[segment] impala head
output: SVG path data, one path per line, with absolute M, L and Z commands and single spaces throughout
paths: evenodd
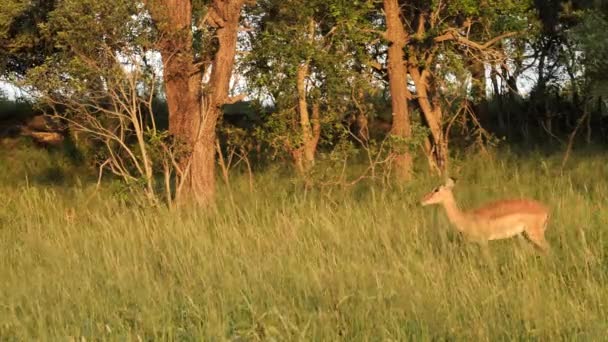
M 421 204 L 424 206 L 441 203 L 450 195 L 455 184 L 455 180 L 449 177 L 444 184 L 437 187 L 432 191 L 424 196 L 421 201 Z

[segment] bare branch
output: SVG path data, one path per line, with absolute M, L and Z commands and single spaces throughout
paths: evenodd
M 372 29 L 363 29 L 362 32 L 370 33 L 374 33 L 386 40 L 388 40 L 387 36 L 387 32 L 385 31 L 378 30 Z
M 418 39 L 420 39 L 424 36 L 426 29 L 425 31 L 425 26 L 427 17 L 426 13 L 422 12 L 421 12 L 418 18 L 418 26 L 416 31 L 416 35 Z
M 382 71 L 384 69 L 382 65 L 378 62 L 373 60 L 366 63 L 369 67 L 370 67 L 378 71 Z
M 439 0 L 436 10 L 430 15 L 430 24 L 431 28 L 435 28 L 439 17 L 439 15 L 444 6 L 442 2 L 442 0 Z
M 519 34 L 519 32 L 507 32 L 495 37 L 483 44 L 471 40 L 461 35 L 455 28 L 450 28 L 443 34 L 439 36 L 435 37 L 434 41 L 438 43 L 446 41 L 455 41 L 463 45 L 482 51 L 487 49 L 503 39 L 515 36 Z

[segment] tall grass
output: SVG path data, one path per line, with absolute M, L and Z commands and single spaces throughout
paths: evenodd
M 570 168 L 560 175 L 558 158 L 538 156 L 518 157 L 508 154 L 491 161 L 472 157 L 460 162 L 456 195 L 464 208 L 504 196 L 529 196 L 548 202 L 553 212 L 547 236 L 553 250 L 549 257 L 540 257 L 529 245 L 515 239 L 490 243 L 491 260 L 485 260 L 477 246 L 466 243 L 449 225 L 441 209 L 420 207 L 417 200 L 439 180 L 423 177 L 401 189 L 374 189 L 364 185 L 348 190 L 306 192 L 271 173 L 256 175 L 256 193 L 249 193 L 245 178 L 234 180 L 232 201 L 223 192 L 216 210 L 209 212 L 141 207 L 108 191 L 95 192 L 93 186 L 70 184 L 59 187 L 20 178 L 0 185 L 0 340 L 62 340 L 70 337 L 91 339 L 250 340 L 502 340 L 525 339 L 552 340 L 603 340 L 608 332 L 608 267 L 606 256 L 608 245 L 606 202 L 608 186 L 606 156 L 574 157 Z

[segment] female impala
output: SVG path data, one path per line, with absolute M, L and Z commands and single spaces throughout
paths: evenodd
M 438 187 L 424 197 L 420 203 L 424 206 L 432 204 L 442 204 L 446 211 L 449 221 L 470 240 L 486 245 L 488 241 L 508 238 L 518 235 L 524 232 L 531 241 L 544 252 L 549 251 L 549 246 L 544 236 L 549 217 L 549 211 L 546 206 L 536 201 L 523 199 L 505 200 L 493 202 L 474 210 L 462 212 L 456 203 L 452 190 L 455 181 L 449 177 L 445 184 Z

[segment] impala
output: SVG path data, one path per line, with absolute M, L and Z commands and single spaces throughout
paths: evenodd
M 502 200 L 490 203 L 473 210 L 463 211 L 457 206 L 452 190 L 456 181 L 449 177 L 444 185 L 439 186 L 422 198 L 421 202 L 423 206 L 434 204 L 441 204 L 444 208 L 450 223 L 466 236 L 468 240 L 487 246 L 488 241 L 510 238 L 525 233 L 528 239 L 542 251 L 546 252 L 550 249 L 544 235 L 549 217 L 549 210 L 545 205 L 535 200 L 521 199 Z

